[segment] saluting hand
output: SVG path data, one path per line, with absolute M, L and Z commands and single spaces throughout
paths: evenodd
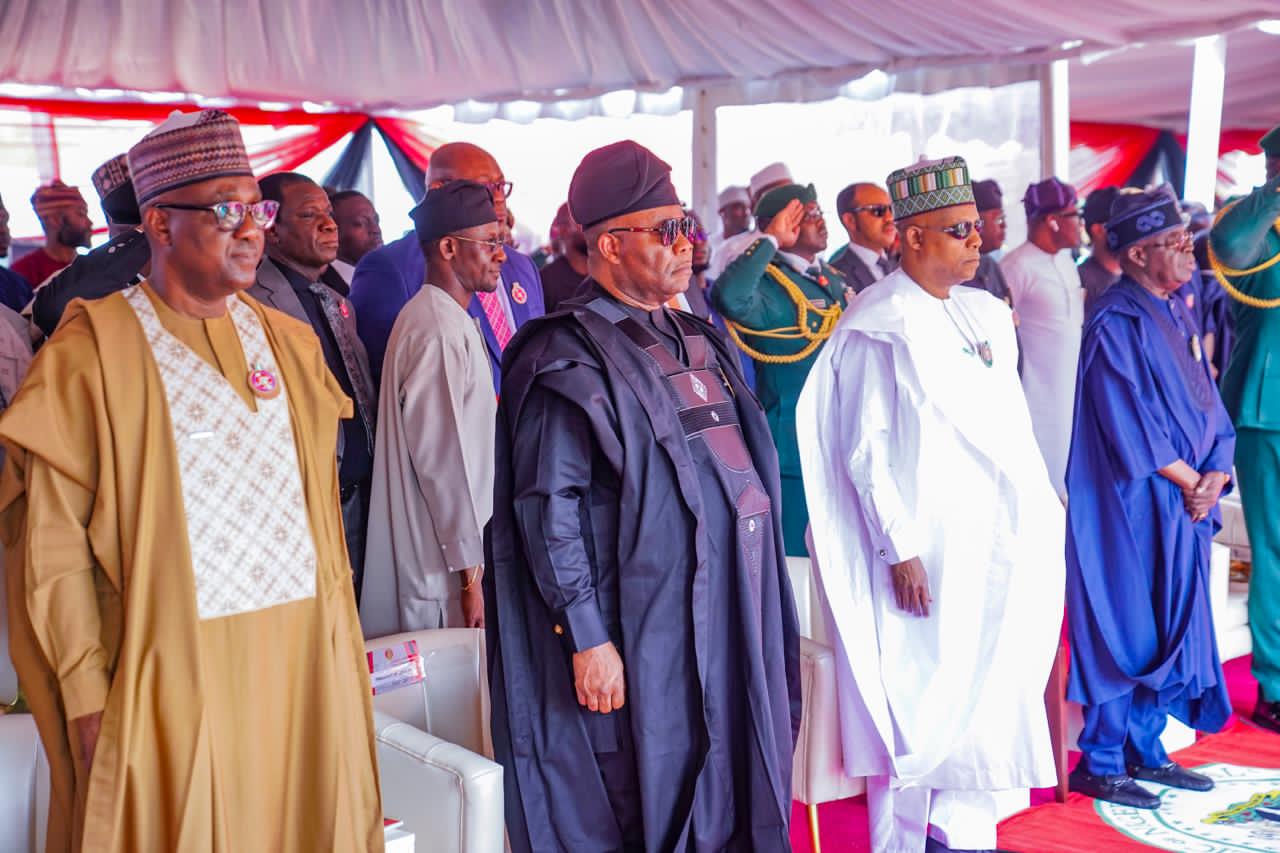
M 606 714 L 625 705 L 625 684 L 623 663 L 613 643 L 608 641 L 599 645 L 572 655 L 575 686 L 579 703 L 590 710 Z
M 797 199 L 793 199 L 775 216 L 771 219 L 765 229 L 765 233 L 774 237 L 778 241 L 778 250 L 785 251 L 793 247 L 799 239 L 799 233 L 805 212 L 804 205 Z
M 918 616 L 927 617 L 932 599 L 929 590 L 928 577 L 921 560 L 916 556 L 908 560 L 891 565 L 891 571 L 896 602 L 901 609 Z

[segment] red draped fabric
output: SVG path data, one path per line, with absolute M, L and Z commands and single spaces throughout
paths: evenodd
M 1157 129 L 1144 126 L 1085 122 L 1072 122 L 1070 126 L 1071 152 L 1071 178 L 1079 193 L 1085 195 L 1099 187 L 1111 185 L 1124 185 L 1150 151 L 1160 133 Z
M 401 150 L 416 166 L 425 171 L 433 151 L 442 144 L 441 140 L 425 132 L 421 125 L 409 119 L 390 117 L 375 117 L 375 123 Z
M 281 133 L 269 139 L 252 142 L 247 145 L 254 171 L 258 174 L 295 169 L 355 130 L 369 118 L 366 114 L 355 112 L 316 113 L 299 109 L 269 110 L 256 107 L 234 106 L 223 108 L 246 126 L 272 128 Z M 127 121 L 159 124 L 176 109 L 189 110 L 198 108 L 190 104 L 83 101 L 0 97 L 0 110 L 29 112 L 52 130 L 36 137 L 37 151 L 42 181 L 62 177 L 57 151 L 58 119 L 77 119 L 85 121 Z M 103 160 L 115 152 L 104 152 Z

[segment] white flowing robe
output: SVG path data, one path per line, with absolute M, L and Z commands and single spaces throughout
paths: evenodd
M 1084 316 L 1084 293 L 1076 265 L 1067 250 L 1051 255 L 1028 241 L 1008 253 L 1000 263 L 1019 319 L 1023 352 L 1022 381 L 1035 434 L 1054 486 L 1059 495 L 1065 495 L 1065 476 L 1072 426 L 1077 372 Z
M 962 327 L 968 321 L 993 350 L 993 367 L 964 352 L 964 338 L 936 300 L 899 269 L 856 298 L 821 353 L 806 382 L 797 410 L 798 435 L 820 582 L 837 634 L 837 661 L 845 772 L 852 776 L 890 776 L 894 785 L 963 790 L 990 790 L 1050 786 L 1056 780 L 1043 696 L 1059 639 L 1064 597 L 1064 515 L 1035 442 L 1017 371 L 1017 346 L 1009 308 L 984 291 L 959 287 L 951 291 L 952 314 Z M 889 565 L 918 555 L 926 569 L 933 601 L 929 618 L 910 615 L 895 603 Z
M 360 618 L 366 638 L 430 628 L 462 627 L 460 571 L 483 563 L 482 529 L 492 516 L 496 399 L 487 347 L 474 319 L 442 289 L 426 283 L 400 312 L 390 335 L 382 375 Z

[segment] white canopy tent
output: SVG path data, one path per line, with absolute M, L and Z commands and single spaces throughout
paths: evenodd
M 1252 25 L 1280 14 L 1280 0 L 990 0 L 978 5 L 966 0 L 755 0 L 373 0 L 363 3 L 326 0 L 217 0 L 202 5 L 152 0 L 5 0 L 0 9 L 0 80 L 70 89 L 199 94 L 204 98 L 369 110 L 409 110 L 454 103 L 458 119 L 576 117 L 607 112 L 606 94 L 629 89 L 636 111 L 693 110 L 693 201 L 707 215 L 716 191 L 715 111 L 718 106 L 826 99 L 841 94 L 873 99 L 893 91 L 923 92 L 1041 80 L 1043 170 L 1067 174 L 1067 118 L 1151 123 L 1217 132 L 1218 97 L 1199 99 L 1200 120 L 1187 121 L 1193 39 L 1234 32 L 1228 75 L 1227 123 L 1270 124 L 1280 84 L 1276 45 Z

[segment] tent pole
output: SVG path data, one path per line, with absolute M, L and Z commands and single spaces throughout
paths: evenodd
M 715 230 L 716 220 L 717 169 L 717 138 L 716 97 L 709 88 L 699 88 L 695 95 L 692 118 L 692 155 L 691 159 L 692 179 L 692 206 L 710 233 Z
M 1069 111 L 1068 60 L 1057 60 L 1040 66 L 1039 72 L 1041 123 L 1040 153 L 1042 178 L 1055 176 L 1064 181 L 1069 181 L 1070 118 Z
M 1220 34 L 1195 40 L 1193 71 L 1189 110 L 1184 199 L 1204 203 L 1211 211 L 1215 206 L 1224 89 L 1225 81 L 1226 35 Z

